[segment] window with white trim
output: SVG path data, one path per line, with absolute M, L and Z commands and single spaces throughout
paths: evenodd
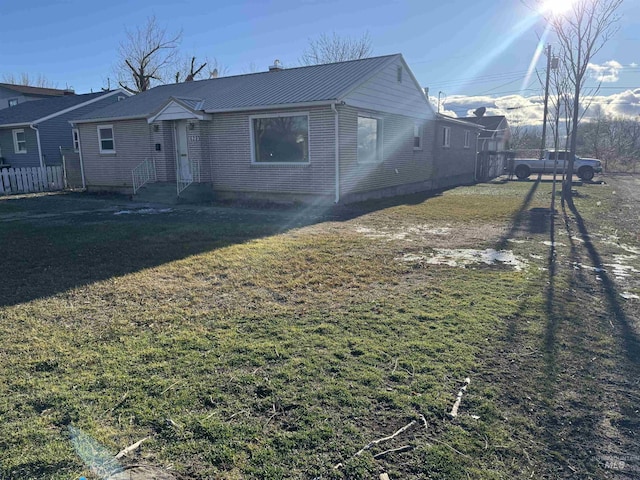
M 470 132 L 469 130 L 465 130 L 464 133 L 464 148 L 470 148 Z
M 373 117 L 359 115 L 357 119 L 357 159 L 358 163 L 376 163 L 381 162 L 383 158 L 382 153 L 382 119 Z
M 111 125 L 102 125 L 97 127 L 98 136 L 99 144 L 99 149 L 101 154 L 108 154 L 115 153 L 115 146 L 113 126 Z
M 78 129 L 73 129 L 72 131 L 73 145 L 74 152 L 79 152 L 80 148 L 79 133 Z
M 303 163 L 309 163 L 309 118 L 308 114 L 293 113 L 295 114 L 261 115 L 251 117 L 252 163 L 280 163 L 284 164 Z
M 442 141 L 441 145 L 446 148 L 450 147 L 450 134 L 451 130 L 450 127 L 444 126 L 442 132 Z
M 15 129 L 12 130 L 14 145 L 14 153 L 19 154 L 27 153 L 26 135 L 25 134 L 24 129 Z
M 8 105 L 9 107 L 13 107 L 18 105 L 18 100 L 17 98 L 13 98 L 8 100 Z
M 422 125 L 419 123 L 414 123 L 414 127 L 413 150 L 422 150 L 423 140 L 422 129 Z

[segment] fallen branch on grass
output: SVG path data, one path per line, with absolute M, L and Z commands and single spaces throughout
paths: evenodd
M 391 453 L 401 452 L 413 449 L 414 447 L 411 445 L 405 445 L 400 447 L 392 449 L 387 450 L 374 455 L 373 456 L 374 459 L 376 459 Z
M 142 443 L 147 440 L 152 438 L 148 436 L 134 443 L 120 451 L 114 458 L 117 459 L 126 456 L 130 453 L 139 448 Z
M 392 439 L 414 426 L 417 422 L 413 419 L 410 423 L 404 426 L 398 430 L 392 435 L 371 441 L 360 450 L 354 454 L 352 458 L 359 456 L 366 451 L 370 449 L 374 446 L 378 444 Z M 344 465 L 341 463 L 339 463 L 334 466 L 334 469 L 339 469 Z
M 458 415 L 458 411 L 462 398 L 463 394 L 466 390 L 471 381 L 469 377 L 468 377 L 466 378 L 465 379 L 465 384 L 459 391 L 455 402 L 449 415 L 452 417 L 456 417 Z

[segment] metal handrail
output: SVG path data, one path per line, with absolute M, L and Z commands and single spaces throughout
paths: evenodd
M 132 171 L 133 193 L 135 195 L 141 187 L 148 183 L 157 181 L 156 171 L 155 167 L 155 163 L 152 159 L 146 158 L 145 160 L 135 167 Z

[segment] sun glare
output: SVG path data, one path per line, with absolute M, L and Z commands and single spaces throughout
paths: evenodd
M 572 6 L 575 0 L 545 0 L 541 7 L 541 14 L 550 13 L 554 15 L 560 15 L 566 13 Z

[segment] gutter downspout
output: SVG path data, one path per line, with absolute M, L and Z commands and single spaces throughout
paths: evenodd
M 335 153 L 335 201 L 334 199 L 335 204 L 338 204 L 340 200 L 340 175 L 339 152 L 339 119 L 338 112 L 336 108 L 336 101 L 331 104 L 331 109 L 334 113 L 334 131 Z
M 79 159 L 81 174 L 82 182 L 82 186 L 83 190 L 86 190 L 86 184 L 84 168 L 83 162 L 82 147 L 81 140 L 78 127 L 76 129 L 78 132 L 78 147 Z
M 30 128 L 36 132 L 37 141 L 39 158 L 40 166 L 42 168 L 44 168 L 44 164 L 41 146 L 40 136 L 39 131 L 37 126 L 33 124 L 29 124 Z

